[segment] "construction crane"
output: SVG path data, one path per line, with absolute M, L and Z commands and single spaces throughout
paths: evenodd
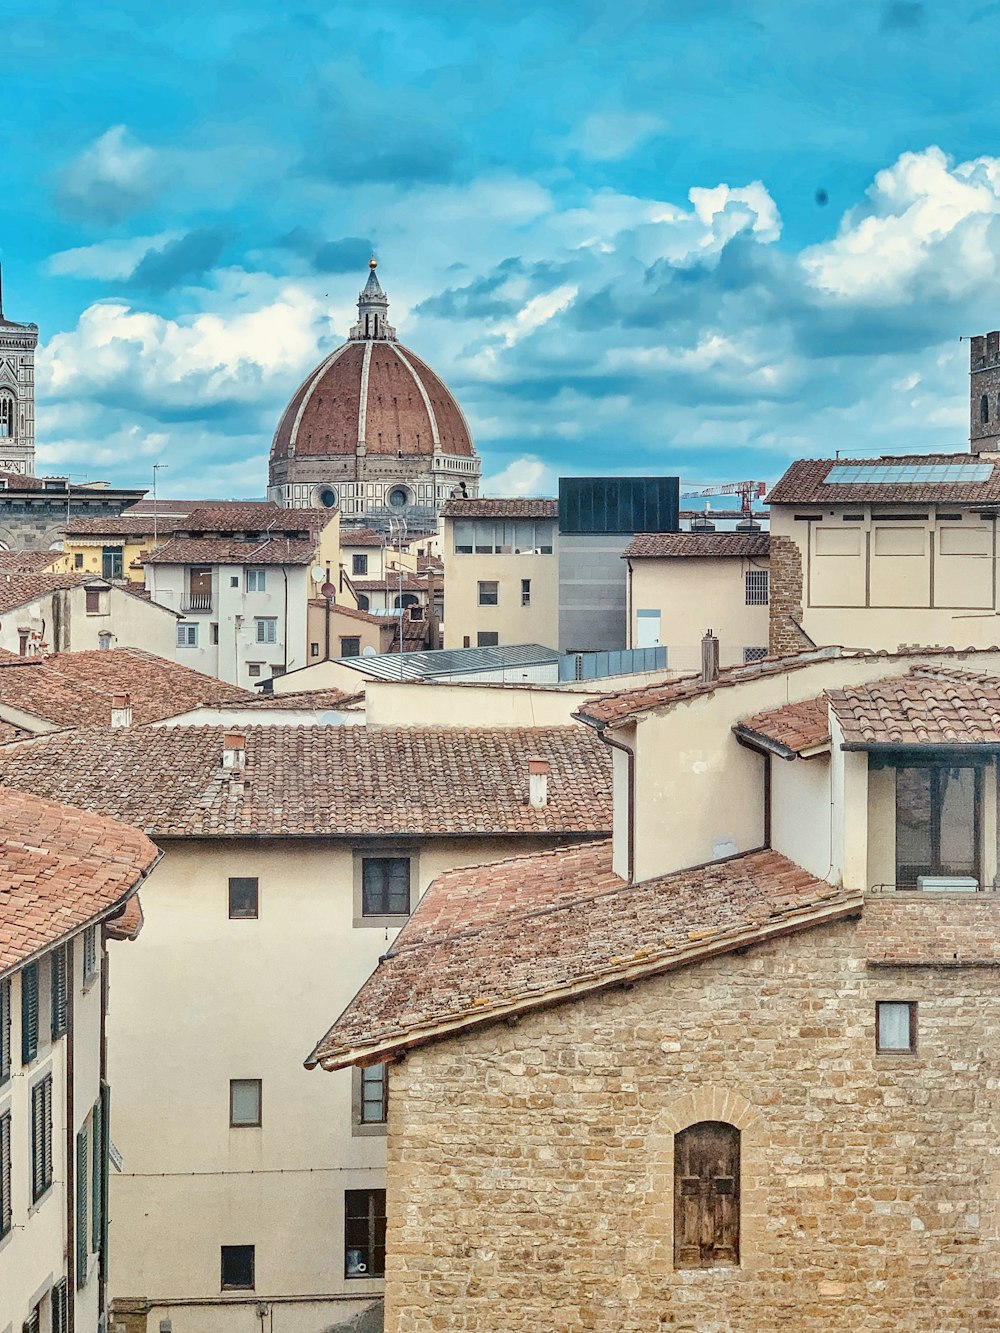
M 766 483 L 758 481 L 741 481 L 739 482 L 706 487 L 681 493 L 681 499 L 687 499 L 726 495 L 739 495 L 741 500 L 741 511 L 746 517 L 752 514 L 754 498 L 761 499 L 767 491 Z

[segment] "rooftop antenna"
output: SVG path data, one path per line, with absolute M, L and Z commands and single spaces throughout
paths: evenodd
M 153 528 L 154 550 L 156 546 L 158 538 L 157 494 L 157 476 L 158 470 L 170 468 L 169 466 L 161 463 L 155 463 L 152 468 L 153 476 Z

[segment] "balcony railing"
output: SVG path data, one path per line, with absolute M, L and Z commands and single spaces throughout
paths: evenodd
M 212 608 L 212 593 L 188 593 L 184 600 L 181 608 L 184 613 L 201 612 L 210 612 Z
M 866 894 L 871 897 L 887 897 L 897 894 L 918 895 L 923 898 L 958 895 L 971 896 L 1000 893 L 1000 884 L 975 881 L 972 877 L 934 877 L 938 882 L 932 886 L 925 883 L 922 887 L 915 883 L 891 883 L 870 885 Z

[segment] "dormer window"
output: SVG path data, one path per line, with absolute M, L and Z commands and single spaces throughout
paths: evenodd
M 926 762 L 900 765 L 896 768 L 896 882 L 899 887 L 938 889 L 948 887 L 957 889 L 977 887 L 981 879 L 980 856 L 983 795 L 983 769 L 970 764 Z

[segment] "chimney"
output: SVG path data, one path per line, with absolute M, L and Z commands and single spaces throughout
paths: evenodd
M 243 769 L 246 763 L 245 746 L 245 736 L 238 732 L 228 732 L 224 734 L 223 766 L 232 769 Z
M 529 757 L 528 761 L 529 783 L 529 803 L 532 808 L 539 809 L 547 807 L 548 799 L 548 782 L 550 771 L 550 764 L 548 760 L 538 757 Z
M 701 682 L 707 684 L 717 681 L 719 674 L 719 641 L 709 629 L 701 640 Z
M 126 693 L 113 694 L 111 712 L 111 728 L 124 728 L 131 727 L 133 718 L 130 695 Z

